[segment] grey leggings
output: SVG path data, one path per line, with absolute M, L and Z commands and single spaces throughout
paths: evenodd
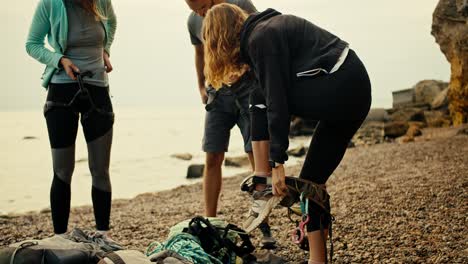
M 92 197 L 97 230 L 108 230 L 111 204 L 111 184 L 109 174 L 110 157 L 113 131 L 113 121 L 112 106 L 107 87 L 101 87 L 85 85 L 94 103 L 102 112 L 92 108 L 88 97 L 80 94 L 75 100 L 73 104 L 68 106 L 60 106 L 60 104 L 68 104 L 79 90 L 77 84 L 50 84 L 46 105 L 56 105 L 51 107 L 46 107 L 44 113 L 47 123 L 49 138 L 52 150 L 53 169 L 54 173 L 50 196 L 52 215 L 55 234 L 66 233 L 70 209 L 71 190 L 70 186 L 75 162 L 75 143 L 80 115 L 84 134 L 87 143 L 89 168 L 92 176 Z

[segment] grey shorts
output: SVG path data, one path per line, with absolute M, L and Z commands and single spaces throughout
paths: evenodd
M 204 133 L 202 147 L 204 152 L 214 153 L 227 152 L 228 150 L 231 129 L 236 125 L 238 126 L 242 135 L 244 143 L 244 148 L 245 152 L 252 152 L 250 125 L 250 118 L 248 109 L 249 105 L 249 93 L 243 93 L 243 95 L 239 96 L 231 92 L 229 88 L 222 88 L 217 92 L 211 87 L 207 89 L 208 97 L 207 112 L 206 110 Z

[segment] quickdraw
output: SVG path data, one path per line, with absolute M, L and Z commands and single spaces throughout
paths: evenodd
M 298 224 L 296 228 L 291 231 L 291 237 L 294 244 L 300 245 L 303 241 L 306 235 L 305 226 L 309 223 L 310 219 L 309 213 L 308 208 L 309 210 L 309 200 L 308 198 L 304 198 L 304 193 L 301 193 L 300 200 L 300 204 L 302 215 L 301 221 Z

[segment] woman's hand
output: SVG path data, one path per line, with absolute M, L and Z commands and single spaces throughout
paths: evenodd
M 286 195 L 287 189 L 287 187 L 285 183 L 285 173 L 284 166 L 280 165 L 275 168 L 272 169 L 272 178 L 273 190 L 273 194 L 278 196 L 282 196 Z
M 76 80 L 76 78 L 75 73 L 79 73 L 80 72 L 79 68 L 75 65 L 73 63 L 71 60 L 65 57 L 63 57 L 60 59 L 60 63 L 67 74 L 72 80 Z
M 108 53 L 104 51 L 103 55 L 104 65 L 107 73 L 110 73 L 113 69 L 112 65 L 110 61 Z

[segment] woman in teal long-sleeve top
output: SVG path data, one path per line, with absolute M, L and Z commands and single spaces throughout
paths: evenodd
M 47 66 L 42 77 L 42 87 L 47 88 L 51 78 L 56 71 L 61 68 L 61 60 L 64 56 L 67 46 L 67 40 L 69 35 L 68 20 L 66 5 L 67 0 L 41 0 L 38 5 L 32 21 L 26 44 L 26 50 L 29 55 Z M 113 42 L 117 24 L 116 17 L 112 7 L 111 0 L 86 0 L 82 1 L 70 1 L 73 2 L 92 3 L 91 5 L 95 9 L 90 11 L 95 13 L 99 18 L 105 30 L 105 39 L 104 43 L 105 57 L 105 62 L 109 72 L 112 70 L 109 59 L 110 52 L 110 48 Z M 48 50 L 44 44 L 45 37 L 47 37 L 48 43 L 55 51 Z
M 48 90 L 44 111 L 52 151 L 53 169 L 53 177 L 50 196 L 53 223 L 55 235 L 66 233 L 70 209 L 71 190 L 70 185 L 75 163 L 75 143 L 80 115 L 84 134 L 87 142 L 89 167 L 92 175 L 92 198 L 96 223 L 97 235 L 107 238 L 111 207 L 111 186 L 109 174 L 110 157 L 114 116 L 109 94 L 108 73 L 113 70 L 109 59 L 110 49 L 116 28 L 116 20 L 110 0 L 40 0 L 33 18 L 26 44 L 28 54 L 46 66 L 42 79 L 42 86 Z M 46 48 L 44 42 L 45 37 L 53 50 Z M 93 75 L 84 75 L 89 71 Z M 80 88 L 79 81 L 83 84 Z

